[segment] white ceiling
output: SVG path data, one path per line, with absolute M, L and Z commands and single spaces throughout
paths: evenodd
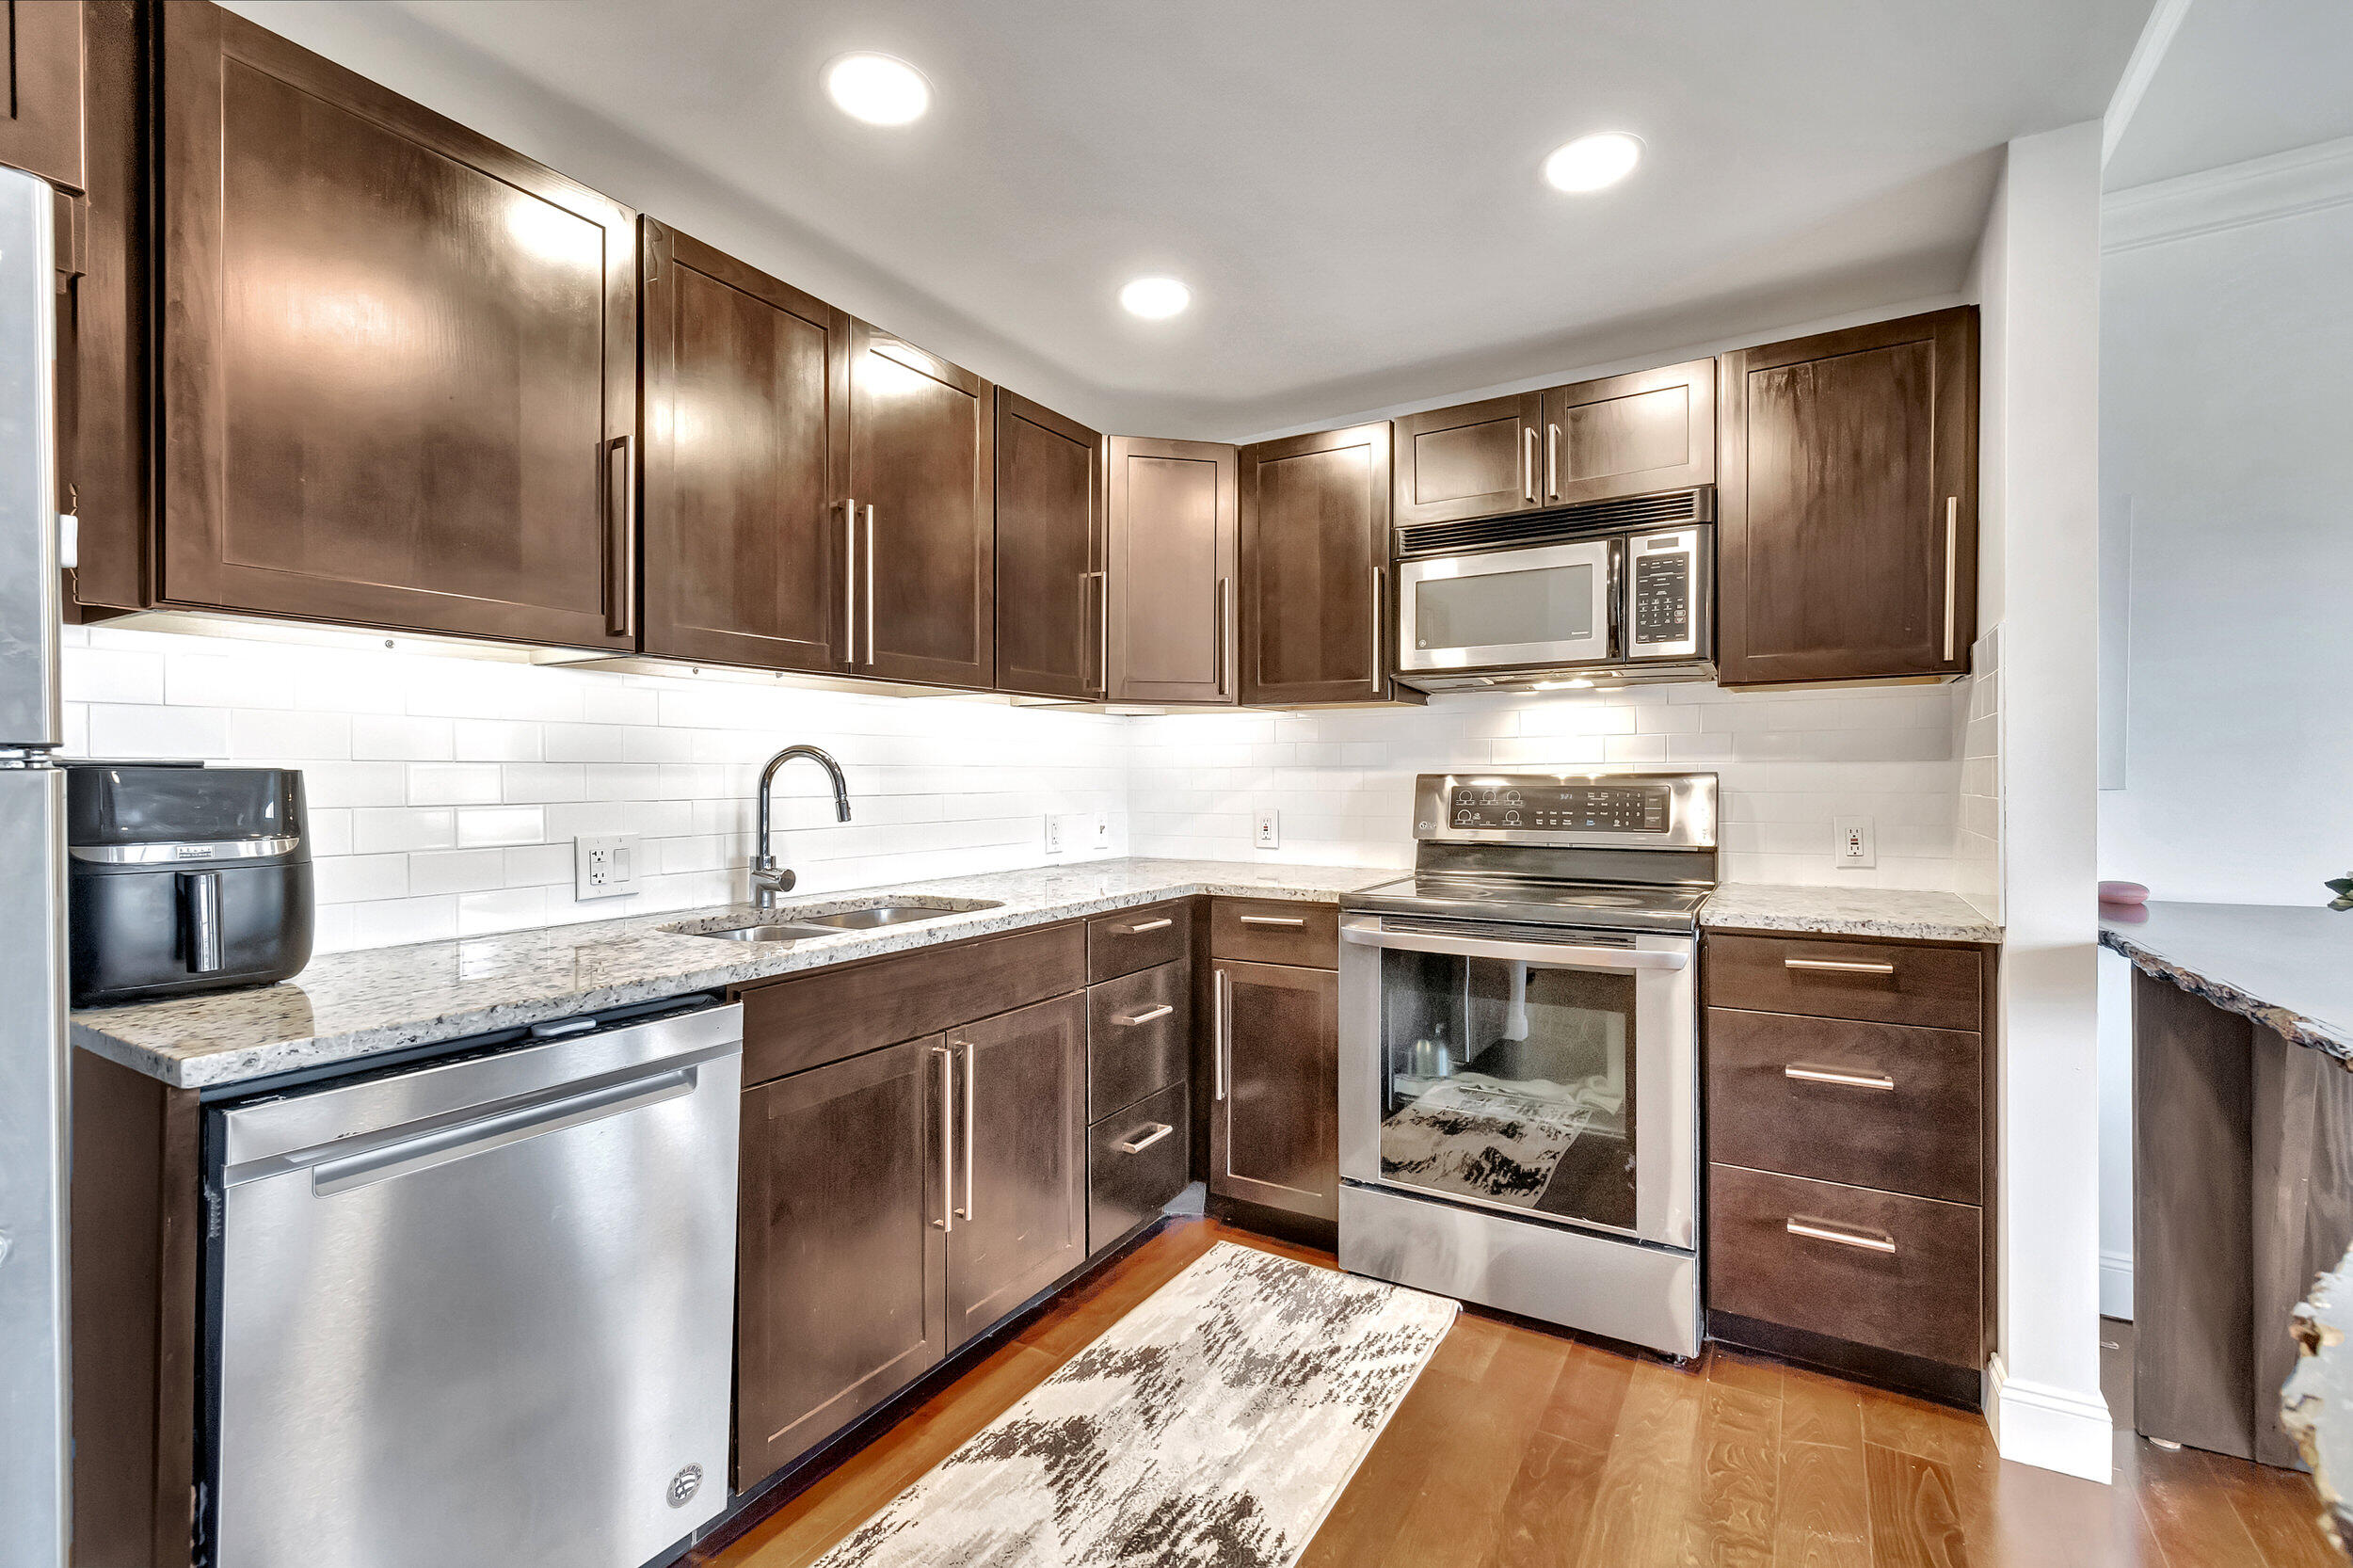
M 635 0 L 399 0 L 401 28 L 378 7 L 244 0 L 234 8 L 596 184 L 598 169 L 565 164 L 554 114 L 514 106 L 533 91 L 654 151 L 705 183 L 699 200 L 666 209 L 658 180 L 613 193 L 693 230 L 722 190 L 760 216 L 702 236 L 1083 418 L 1130 431 L 1233 439 L 1960 289 L 2005 139 L 2101 114 L 2151 0 L 1202 0 L 1153 5 L 1095 0 L 713 0 L 649 6 Z M 818 84 L 824 62 L 852 48 L 892 52 L 920 66 L 936 88 L 933 113 L 904 130 L 867 128 L 835 112 Z M 1627 184 L 1598 196 L 1561 196 L 1540 183 L 1537 165 L 1561 141 L 1605 127 L 1643 136 L 1649 156 Z M 1170 323 L 1141 324 L 1116 308 L 1117 285 L 1144 271 L 1173 272 L 1194 287 L 1194 309 Z
M 2353 4 L 2345 0 L 2192 0 L 2104 172 L 2105 189 L 2118 190 L 2353 136 Z

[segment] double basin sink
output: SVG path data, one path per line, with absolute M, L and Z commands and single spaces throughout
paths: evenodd
M 1000 901 L 936 899 L 873 903 L 821 913 L 808 914 L 788 910 L 769 911 L 760 920 L 734 924 L 690 921 L 662 928 L 673 934 L 743 942 L 783 943 L 857 931 L 915 923 L 1000 906 Z

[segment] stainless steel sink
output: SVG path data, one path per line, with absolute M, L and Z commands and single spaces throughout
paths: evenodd
M 834 913 L 794 917 L 795 923 L 843 930 L 864 929 L 936 920 L 968 910 L 923 904 L 881 904 Z M 995 904 L 976 903 L 968 907 L 995 907 Z
M 663 928 L 669 933 L 744 942 L 786 942 L 837 935 L 846 931 L 865 930 L 936 920 L 962 913 L 1000 906 L 998 901 L 943 900 L 939 902 L 882 903 L 833 912 L 810 914 L 779 910 L 767 921 L 712 929 L 689 921 Z
M 834 928 L 809 924 L 792 923 L 751 925 L 713 931 L 683 933 L 720 939 L 749 942 L 782 942 L 837 934 Z

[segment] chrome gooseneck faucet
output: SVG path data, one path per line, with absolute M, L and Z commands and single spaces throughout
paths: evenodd
M 783 764 L 798 757 L 818 762 L 829 776 L 833 789 L 838 821 L 848 822 L 852 816 L 844 774 L 835 760 L 820 747 L 797 744 L 778 751 L 765 765 L 757 792 L 757 835 L 750 879 L 757 907 L 763 910 L 775 908 L 781 894 L 791 891 L 797 881 L 794 872 L 779 866 L 771 850 L 771 803 L 773 780 Z

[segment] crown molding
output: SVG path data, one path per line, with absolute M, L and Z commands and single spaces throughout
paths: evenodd
M 2353 137 L 2347 137 L 2109 193 L 2102 200 L 2102 249 L 2112 254 L 2353 203 Z

